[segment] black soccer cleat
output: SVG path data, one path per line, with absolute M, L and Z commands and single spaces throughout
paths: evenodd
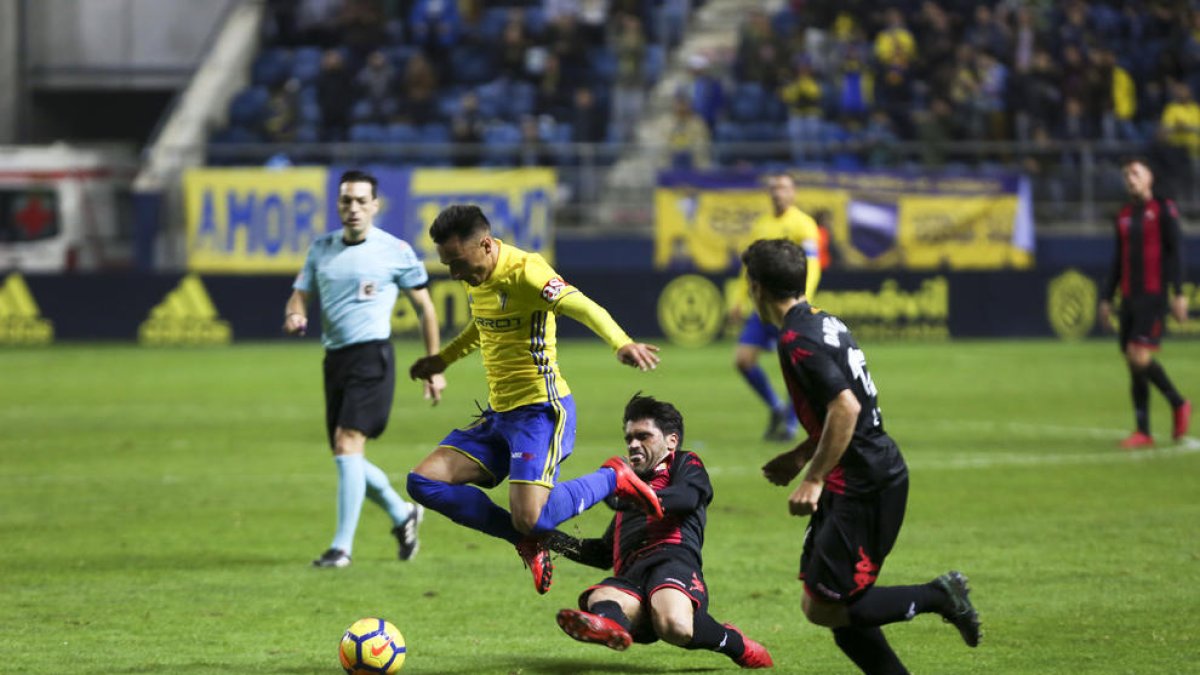
M 409 516 L 404 522 L 392 528 L 392 534 L 398 541 L 398 558 L 402 561 L 410 560 L 417 554 L 420 544 L 418 536 L 418 530 L 423 520 L 424 512 L 424 507 L 414 503 Z
M 329 548 L 316 559 L 312 561 L 312 566 L 320 568 L 344 568 L 350 566 L 351 562 L 351 558 L 349 554 L 342 550 L 337 548 Z
M 938 577 L 933 583 L 944 591 L 948 597 L 949 603 L 945 609 L 941 612 L 944 620 L 956 627 L 967 646 L 974 648 L 978 646 L 981 638 L 980 620 L 977 612 L 969 598 L 970 590 L 967 577 L 960 572 L 953 570 Z

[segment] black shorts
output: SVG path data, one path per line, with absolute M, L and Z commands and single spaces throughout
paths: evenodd
M 385 430 L 389 417 L 394 395 L 395 379 L 393 347 L 389 340 L 354 344 L 340 349 L 327 351 L 324 360 L 324 378 L 327 434 L 332 448 L 336 427 L 359 430 L 369 438 L 376 438 Z
M 699 565 L 690 554 L 655 553 L 636 561 L 616 576 L 609 577 L 585 590 L 579 597 L 580 610 L 588 610 L 587 600 L 592 591 L 600 587 L 610 587 L 625 593 L 637 599 L 643 607 L 644 618 L 648 618 L 650 609 L 650 597 L 657 591 L 665 587 L 673 588 L 682 592 L 691 599 L 694 607 L 701 611 L 706 611 L 708 604 L 707 588 Z M 658 640 L 650 621 L 643 620 L 631 631 L 635 642 L 649 644 Z
M 1120 346 L 1122 352 L 1131 343 L 1155 349 L 1159 347 L 1165 326 L 1165 319 L 1168 309 L 1165 298 L 1150 296 L 1123 299 L 1118 310 Z
M 905 475 L 899 483 L 868 497 L 849 497 L 826 490 L 821 496 L 817 510 L 811 517 L 804 543 L 800 564 L 800 578 L 809 594 L 819 599 L 835 602 L 852 602 L 865 590 L 873 585 L 884 562 L 896 540 L 903 522 L 907 499 L 908 479 Z

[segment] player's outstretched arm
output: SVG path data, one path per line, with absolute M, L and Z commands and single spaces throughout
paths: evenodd
M 654 369 L 660 361 L 657 346 L 633 342 L 606 310 L 581 292 L 575 291 L 563 296 L 558 302 L 555 310 L 583 324 L 616 350 L 616 356 L 621 363 L 646 371 Z
M 307 328 L 307 312 L 308 300 L 307 293 L 294 289 L 285 306 L 285 319 L 282 330 L 288 335 L 305 335 Z

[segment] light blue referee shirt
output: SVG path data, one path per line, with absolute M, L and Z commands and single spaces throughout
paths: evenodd
M 388 339 L 391 334 L 391 316 L 401 288 L 416 288 L 428 283 L 428 272 L 408 243 L 376 227 L 371 227 L 363 241 L 349 246 L 344 242 L 342 229 L 327 233 L 314 240 L 309 249 L 304 266 L 294 281 L 293 288 L 311 294 L 315 286 L 318 293 L 322 316 L 322 341 L 325 349 L 336 349 L 362 342 Z

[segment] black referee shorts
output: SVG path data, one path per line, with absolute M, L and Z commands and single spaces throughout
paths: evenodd
M 1120 346 L 1123 353 L 1128 344 L 1132 343 L 1154 349 L 1159 348 L 1165 327 L 1164 323 L 1168 308 L 1165 298 L 1156 296 L 1123 298 L 1118 311 Z
M 804 582 L 806 592 L 821 600 L 851 603 L 864 591 L 873 585 L 898 536 L 904 517 L 907 502 L 908 480 L 907 474 L 899 483 L 866 497 L 850 497 L 825 490 L 821 496 L 817 511 L 812 515 L 804 543 L 800 566 L 800 579 Z
M 326 409 L 327 432 L 331 449 L 333 445 L 335 428 L 357 429 L 369 438 L 377 438 L 386 428 L 394 396 L 395 378 L 393 346 L 389 340 L 360 343 L 326 352 L 323 365 Z

